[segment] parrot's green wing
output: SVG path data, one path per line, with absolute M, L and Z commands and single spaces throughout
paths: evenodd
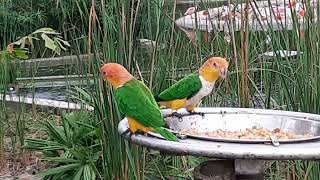
M 143 91 L 154 105 L 154 106 L 158 107 L 158 105 L 153 95 L 149 89 L 145 84 L 140 81 L 137 82 L 142 85 L 140 85 L 142 91 Z
M 194 96 L 202 87 L 201 81 L 198 74 L 194 73 L 183 78 L 173 85 L 159 94 L 156 98 L 157 101 L 168 101 L 172 100 L 181 99 L 187 98 L 188 99 Z
M 153 128 L 165 126 L 165 122 L 159 108 L 154 99 L 151 93 L 147 87 L 141 82 L 135 79 L 133 79 L 124 84 L 123 86 L 116 89 L 114 93 L 120 112 L 134 119 L 143 125 L 147 127 L 151 127 Z
M 158 106 L 152 94 L 148 88 L 141 82 L 135 79 L 132 79 L 121 87 L 117 88 L 114 93 L 120 112 L 132 118 L 137 121 L 144 126 L 153 128 L 155 132 L 159 133 L 161 135 L 168 140 L 174 141 L 178 141 L 177 137 L 173 134 L 164 128 L 165 122 Z

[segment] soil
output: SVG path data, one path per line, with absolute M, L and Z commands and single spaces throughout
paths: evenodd
M 41 179 L 35 175 L 39 172 L 43 171 L 49 168 L 51 165 L 41 161 L 42 156 L 42 152 L 33 151 L 29 151 L 24 149 L 19 142 L 18 137 L 12 134 L 17 134 L 11 131 L 16 131 L 14 127 L 5 127 L 4 150 L 4 155 L 3 160 L 0 159 L 0 180 L 37 180 Z M 39 113 L 40 114 L 33 115 L 30 113 L 26 113 L 28 114 L 24 114 L 25 123 L 25 138 L 42 138 L 46 136 L 44 132 L 40 130 L 40 121 L 53 120 L 59 122 L 60 117 L 57 116 Z M 10 113 L 7 117 L 9 118 L 8 123 L 12 125 L 16 123 L 11 119 L 11 115 L 14 116 L 14 113 Z M 15 141 L 15 143 L 11 142 Z
M 18 151 L 16 155 L 12 153 L 11 139 L 9 138 L 5 138 L 5 149 L 4 160 L 1 164 L 0 175 L 0 180 L 36 180 L 41 178 L 36 177 L 35 174 L 40 171 L 47 169 L 48 165 L 47 165 L 43 162 L 40 161 L 41 156 L 41 152 L 22 152 L 21 150 L 22 148 L 18 145 L 16 145 L 17 151 Z

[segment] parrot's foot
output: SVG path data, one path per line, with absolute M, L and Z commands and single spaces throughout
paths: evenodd
M 128 137 L 128 141 L 131 142 L 131 139 L 133 135 L 142 134 L 143 135 L 146 133 L 144 132 L 139 130 L 133 133 L 131 131 L 129 127 L 128 129 L 121 133 L 121 136 L 129 134 Z
M 129 134 L 129 136 L 128 141 L 131 142 L 131 138 L 133 134 L 130 129 L 129 127 L 128 129 L 121 133 L 121 137 L 122 136 Z
M 170 127 L 165 121 L 165 125 L 162 127 L 169 129 L 170 129 Z
M 200 112 L 191 111 L 190 113 L 189 111 L 189 115 L 201 115 L 202 117 L 203 118 L 204 118 L 205 114 L 206 113 Z
M 183 116 L 196 115 L 201 115 L 203 119 L 205 115 L 205 113 L 201 112 L 190 111 L 189 114 L 180 114 L 176 112 L 173 112 L 171 115 L 171 117 L 177 117 L 181 120 Z
M 139 130 L 134 133 L 135 135 L 140 134 L 141 135 L 145 135 L 145 132 L 144 132 L 140 130 Z
M 130 130 L 129 135 L 128 141 L 131 143 L 132 142 L 131 139 L 134 134 L 134 132 L 133 134 Z
M 121 136 L 122 136 L 128 133 L 132 134 L 130 130 L 130 128 L 129 128 L 126 130 L 122 133 L 121 132 Z
M 182 119 L 183 116 L 185 116 L 176 112 L 173 112 L 171 115 L 171 117 L 179 117 L 177 118 Z

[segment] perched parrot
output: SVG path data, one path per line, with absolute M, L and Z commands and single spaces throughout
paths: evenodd
M 129 129 L 132 133 L 153 131 L 158 133 L 168 140 L 173 141 L 178 141 L 177 137 L 173 134 L 162 127 L 165 126 L 165 122 L 159 107 L 154 98 L 152 94 L 145 84 L 139 81 L 132 76 L 122 65 L 115 63 L 108 63 L 101 66 L 100 72 L 104 80 L 108 81 L 112 85 L 114 89 L 114 93 L 117 104 L 119 109 L 121 113 L 125 114 L 128 120 L 129 125 Z
M 176 83 L 159 94 L 155 98 L 159 105 L 164 106 L 171 109 L 176 111 L 181 108 L 186 108 L 190 114 L 199 114 L 203 115 L 203 113 L 199 113 L 194 111 L 195 107 L 197 107 L 200 103 L 202 98 L 203 98 L 211 93 L 214 87 L 215 82 L 217 81 L 219 77 L 225 78 L 227 74 L 228 68 L 228 64 L 227 60 L 221 57 L 207 57 L 205 62 L 199 69 L 197 73 L 193 73 L 183 78 Z M 171 115 L 176 116 L 181 118 L 182 115 L 175 112 Z

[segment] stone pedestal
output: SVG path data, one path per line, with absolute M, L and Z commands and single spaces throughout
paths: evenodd
M 235 172 L 237 179 L 238 180 L 264 180 L 264 161 L 262 160 L 252 160 L 236 159 L 235 162 Z
M 197 180 L 263 180 L 264 178 L 264 168 L 263 170 L 264 165 L 264 161 L 260 160 L 247 160 L 237 159 L 235 160 L 211 160 L 203 162 L 198 166 L 194 169 L 194 179 Z
M 232 160 L 209 160 L 211 161 L 206 161 L 202 163 L 194 169 L 194 180 L 236 180 L 235 174 L 234 171 L 234 161 Z

